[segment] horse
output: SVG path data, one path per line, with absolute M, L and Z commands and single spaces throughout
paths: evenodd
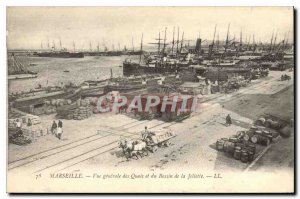
M 136 159 L 140 159 L 139 158 L 138 156 L 142 157 L 141 158 L 148 155 L 147 147 L 146 142 L 139 140 L 130 141 L 126 140 L 120 140 L 119 143 L 119 147 L 122 148 L 124 154 L 127 159 L 129 158 L 125 155 L 128 154 L 130 158 Z

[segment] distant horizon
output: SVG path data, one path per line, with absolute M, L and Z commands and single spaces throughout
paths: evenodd
M 229 35 L 231 39 L 235 37 L 238 41 L 241 31 L 243 40 L 270 42 L 272 35 L 277 35 L 277 41 L 281 40 L 286 37 L 290 42 L 293 41 L 293 7 L 133 7 L 22 7 L 7 7 L 7 48 L 12 49 L 39 49 L 42 43 L 44 49 L 48 44 L 48 40 L 50 48 L 52 45 L 60 46 L 59 41 L 62 41 L 62 46 L 68 49 L 72 49 L 74 41 L 77 49 L 89 49 L 89 43 L 91 42 L 94 49 L 99 42 L 100 49 L 107 45 L 110 49 L 113 44 L 116 50 L 118 45 L 123 46 L 132 47 L 132 42 L 135 46 L 140 46 L 141 38 L 143 33 L 143 43 L 146 44 L 155 41 L 158 37 L 158 32 L 163 40 L 165 28 L 167 28 L 166 38 L 168 43 L 172 42 L 173 36 L 173 30 L 175 30 L 174 37 L 175 40 L 181 40 L 184 31 L 184 40 L 194 40 L 199 37 L 205 40 L 213 40 L 214 32 L 216 26 L 215 40 L 219 37 L 220 40 L 225 40 L 227 33 L 229 24 L 230 24 Z

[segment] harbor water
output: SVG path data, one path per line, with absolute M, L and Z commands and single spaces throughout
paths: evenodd
M 36 57 L 18 56 L 18 58 L 23 65 L 28 66 L 28 69 L 38 73 L 38 77 L 29 79 L 9 80 L 8 83 L 8 92 L 24 92 L 29 91 L 34 88 L 38 87 L 39 84 L 43 86 L 60 86 L 64 84 L 68 84 L 71 82 L 77 85 L 87 80 L 100 80 L 109 78 L 111 75 L 111 70 L 112 68 L 113 77 L 118 77 L 122 76 L 122 66 L 123 62 L 126 58 L 130 58 L 133 61 L 138 61 L 139 56 L 101 56 L 97 57 L 91 56 L 86 56 L 83 58 L 58 58 L 40 57 Z M 8 58 L 8 64 L 10 59 Z

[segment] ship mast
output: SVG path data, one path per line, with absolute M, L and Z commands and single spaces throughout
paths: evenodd
M 53 49 L 55 50 L 56 49 L 55 42 L 53 39 L 52 43 L 53 41 Z
M 143 45 L 143 34 L 142 32 L 141 45 L 140 52 L 139 65 L 141 62 L 142 53 Z
M 241 29 L 240 36 L 240 44 L 239 47 L 240 45 L 239 51 L 243 50 L 242 49 L 242 31 Z
M 270 53 L 272 49 L 273 37 L 274 32 L 272 32 L 271 43 L 269 49 Z
M 134 53 L 134 45 L 133 36 L 132 39 L 132 50 Z
M 276 33 L 273 45 L 272 50 L 276 49 L 275 48 L 277 36 L 278 31 L 276 31 Z
M 90 52 L 92 52 L 92 47 L 91 40 L 89 44 Z
M 199 32 L 199 43 L 198 54 L 198 58 L 200 56 L 201 52 L 201 44 L 200 31 Z
M 178 52 L 179 38 L 179 28 L 178 26 L 177 36 L 177 40 L 176 53 L 176 58 L 178 56 Z
M 229 41 L 229 36 L 230 22 L 228 25 L 227 34 L 225 46 L 225 53 L 224 51 L 226 57 L 226 53 Z
M 62 45 L 61 38 L 59 38 L 60 49 L 62 50 Z
M 160 36 L 160 32 L 159 32 L 158 45 L 158 55 L 160 55 L 160 39 L 161 41 Z
M 75 42 L 73 40 L 73 50 L 75 53 Z
M 219 33 L 218 31 L 217 40 L 217 52 L 219 52 L 219 43 L 220 45 L 219 37 Z
M 175 33 L 175 25 L 173 28 L 173 34 L 172 47 L 172 53 L 173 55 L 174 45 L 175 39 L 174 41 Z
M 184 36 L 184 32 L 183 30 L 181 43 L 180 50 L 181 53 L 182 51 L 183 44 Z
M 164 56 L 166 45 L 166 36 L 167 26 L 165 29 L 164 41 L 163 48 L 163 53 L 162 51 L 163 56 Z
M 49 38 L 47 36 L 47 45 L 48 49 L 50 49 Z
M 209 51 L 211 51 L 209 53 L 209 57 L 211 57 L 213 51 L 215 38 L 216 31 L 217 25 L 215 25 L 214 34 L 212 43 L 211 48 Z

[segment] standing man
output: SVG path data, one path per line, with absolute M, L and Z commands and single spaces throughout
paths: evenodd
M 147 126 L 145 126 L 145 129 L 143 133 L 142 131 L 142 140 L 145 140 L 147 137 L 149 132 L 147 128 Z
M 61 139 L 62 135 L 63 132 L 62 127 L 58 127 L 57 130 L 57 136 L 59 140 Z
M 52 133 L 52 134 L 56 134 L 57 129 L 57 125 L 55 121 L 53 121 L 51 129 Z
M 58 127 L 62 128 L 63 126 L 63 124 L 61 120 L 59 120 L 58 123 Z
M 18 120 L 17 118 L 16 123 L 16 135 L 17 137 L 22 135 L 23 133 L 21 127 L 22 129 L 22 123 L 19 118 Z
M 16 126 L 17 130 L 20 130 L 22 126 L 22 123 L 19 118 L 18 120 L 17 118 L 16 122 Z
M 226 125 L 230 126 L 232 123 L 231 117 L 229 113 L 226 118 Z

